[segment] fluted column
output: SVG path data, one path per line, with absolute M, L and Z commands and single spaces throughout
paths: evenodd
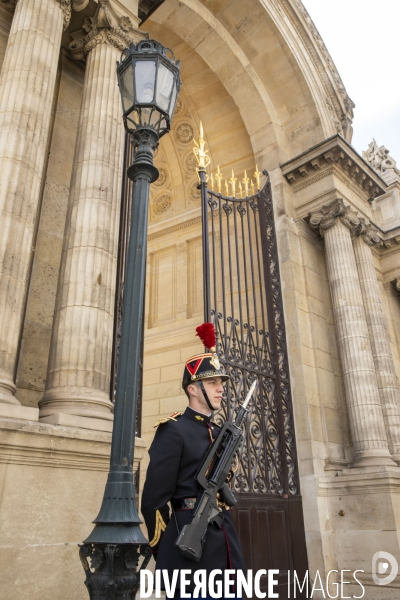
M 129 19 L 115 17 L 108 1 L 100 0 L 95 17 L 85 20 L 84 27 L 87 34 L 78 45 L 74 42 L 73 50 L 82 51 L 87 55 L 83 97 L 75 153 L 65 237 L 61 264 L 45 394 L 39 404 L 41 418 L 61 413 L 83 417 L 91 417 L 111 420 L 110 383 L 111 352 L 113 329 L 122 164 L 123 129 L 121 103 L 116 75 L 116 61 L 120 58 L 121 52 L 132 41 L 128 31 L 131 27 Z
M 345 207 L 342 199 L 338 199 L 314 213 L 310 213 L 309 224 L 319 231 L 325 241 L 327 269 L 332 299 L 334 316 L 343 374 L 345 390 L 352 436 L 354 453 L 353 462 L 354 466 L 384 465 L 394 465 L 389 452 L 368 330 L 350 230 L 359 224 L 359 219 L 350 207 Z
M 378 386 L 383 414 L 390 451 L 394 460 L 400 463 L 400 393 L 391 350 L 389 337 L 371 248 L 380 242 L 380 237 L 370 224 L 361 219 L 360 226 L 354 231 L 353 242 L 356 261 L 360 282 L 371 343 L 372 353 L 375 365 Z
M 26 291 L 29 266 L 32 254 L 32 241 L 38 206 L 45 155 L 63 26 L 68 24 L 70 13 L 70 0 L 19 0 L 16 6 L 0 78 L 0 216 L 1 224 L 0 247 L 0 401 L 12 404 L 19 404 L 14 395 L 15 390 L 14 375 Z

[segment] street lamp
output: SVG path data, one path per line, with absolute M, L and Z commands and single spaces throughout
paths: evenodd
M 139 389 L 139 363 L 141 351 L 141 337 L 144 314 L 145 274 L 149 189 L 159 174 L 153 163 L 153 154 L 158 145 L 160 137 L 169 131 L 180 87 L 180 63 L 176 62 L 173 53 L 154 40 L 142 40 L 137 46 L 133 44 L 122 53 L 121 62 L 117 63 L 117 73 L 122 103 L 124 124 L 127 132 L 131 135 L 135 152 L 133 163 L 128 169 L 128 176 L 134 181 L 130 232 L 123 303 L 122 321 L 111 449 L 110 469 L 102 503 L 93 531 L 80 547 L 80 557 L 86 573 L 86 584 L 91 600 L 107 600 L 116 597 L 126 600 L 134 600 L 138 586 L 138 575 L 136 571 L 140 554 L 144 555 L 143 568 L 147 565 L 151 555 L 148 543 L 140 528 L 141 521 L 136 508 L 133 473 L 136 406 Z

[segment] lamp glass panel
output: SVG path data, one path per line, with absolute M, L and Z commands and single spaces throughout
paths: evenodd
M 156 103 L 162 110 L 167 111 L 169 107 L 173 83 L 174 83 L 174 76 L 172 72 L 166 67 L 161 63 L 159 65 L 157 79 L 157 86 Z
M 157 126 L 159 122 L 160 118 L 160 113 L 157 109 L 153 109 L 152 113 L 150 117 L 149 124 L 157 130 L 158 128 Z
M 171 121 L 172 119 L 173 113 L 175 109 L 176 99 L 177 97 L 178 83 L 176 80 L 175 82 L 172 97 L 170 106 L 169 111 L 169 115 Z
M 140 126 L 140 116 L 137 110 L 132 110 L 127 116 L 126 126 L 130 131 L 134 131 L 139 124 Z
M 136 62 L 135 72 L 136 94 L 136 99 L 138 103 L 145 104 L 149 104 L 153 102 L 154 96 L 156 65 L 154 61 L 148 60 L 145 60 Z
M 144 107 L 142 108 L 141 109 L 141 125 L 149 125 L 152 112 L 152 108 L 148 107 Z
M 120 76 L 121 94 L 123 108 L 124 113 L 133 105 L 134 99 L 134 91 L 133 72 L 133 68 L 131 62 Z

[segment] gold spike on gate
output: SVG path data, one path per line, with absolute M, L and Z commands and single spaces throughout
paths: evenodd
M 236 177 L 233 168 L 232 171 L 232 176 L 228 179 L 224 178 L 224 183 L 225 195 L 229 197 L 230 196 L 235 198 L 238 197 L 242 199 L 255 195 L 257 191 L 261 189 L 261 181 L 260 181 L 262 174 L 256 165 L 255 174 L 254 172 L 255 182 L 247 174 L 247 170 L 244 171 L 244 177 L 238 183 L 238 178 Z M 222 194 L 222 185 L 223 175 L 218 165 L 217 167 L 217 173 L 211 174 L 210 179 L 211 183 L 210 186 L 212 191 L 214 191 L 214 182 L 217 192 Z M 231 188 L 231 194 L 229 188 L 229 183 Z
M 211 190 L 214 191 L 214 177 L 212 173 L 211 172 L 210 178 L 211 186 Z
M 262 174 L 261 173 L 259 170 L 257 164 L 256 166 L 256 170 L 254 174 L 255 180 L 256 178 L 256 184 L 259 191 L 261 188 L 260 179 Z
M 217 172 L 215 175 L 215 180 L 216 178 L 218 192 L 221 193 L 222 189 L 222 173 L 221 173 L 219 165 L 217 167 Z
M 249 184 L 250 180 L 247 175 L 247 171 L 245 169 L 244 173 L 244 177 L 242 181 L 244 185 L 245 195 L 247 198 L 249 195 Z
M 232 176 L 229 180 L 230 184 L 231 182 L 232 193 L 232 197 L 236 197 L 236 185 L 237 179 L 235 176 L 233 168 L 232 170 Z

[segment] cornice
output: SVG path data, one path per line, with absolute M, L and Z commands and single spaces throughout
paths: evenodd
M 285 15 L 300 38 L 320 78 L 326 96 L 325 103 L 334 127 L 346 140 L 351 141 L 354 103 L 349 97 L 340 76 L 332 59 L 316 27 L 301 0 L 272 0 L 276 7 Z
M 106 472 L 109 468 L 111 433 L 96 431 L 31 422 L 6 419 L 0 419 L 0 463 L 44 467 L 80 470 L 101 471 Z M 135 438 L 136 460 L 140 460 L 144 453 L 147 444 L 140 438 Z
M 400 494 L 400 482 L 396 479 L 388 481 L 382 481 L 382 484 L 379 480 L 373 483 L 366 484 L 362 483 L 358 485 L 357 484 L 349 483 L 352 481 L 341 482 L 340 487 L 335 481 L 335 486 L 328 478 L 324 478 L 325 480 L 320 479 L 320 486 L 318 492 L 318 497 L 341 496 L 349 495 L 353 496 L 357 495 L 380 494 L 386 493 L 389 494 Z
M 400 253 L 400 237 L 396 237 L 393 241 L 391 239 L 390 242 L 382 240 L 378 250 L 380 250 L 379 255 L 382 258 L 388 258 L 395 255 Z
M 170 226 L 148 235 L 148 240 L 151 241 L 158 238 L 163 237 L 167 235 L 175 232 L 201 223 L 202 219 L 201 215 L 182 222 L 172 226 Z
M 361 469 L 353 468 L 342 469 L 340 476 L 330 477 L 321 477 L 319 483 L 318 496 L 333 496 L 362 495 L 386 493 L 391 493 L 400 494 L 400 469 L 397 467 L 389 467 L 385 469 L 373 468 L 371 467 L 363 473 Z
M 389 231 L 384 231 L 377 225 L 372 221 L 371 223 L 377 232 L 380 238 L 379 244 L 374 246 L 374 253 L 381 258 L 387 258 L 395 255 L 400 254 L 400 226 L 396 227 Z
M 300 190 L 333 173 L 346 178 L 344 182 L 348 182 L 369 201 L 386 192 L 388 186 L 379 176 L 340 135 L 336 134 L 313 147 L 303 153 L 280 165 L 283 174 L 295 192 Z

